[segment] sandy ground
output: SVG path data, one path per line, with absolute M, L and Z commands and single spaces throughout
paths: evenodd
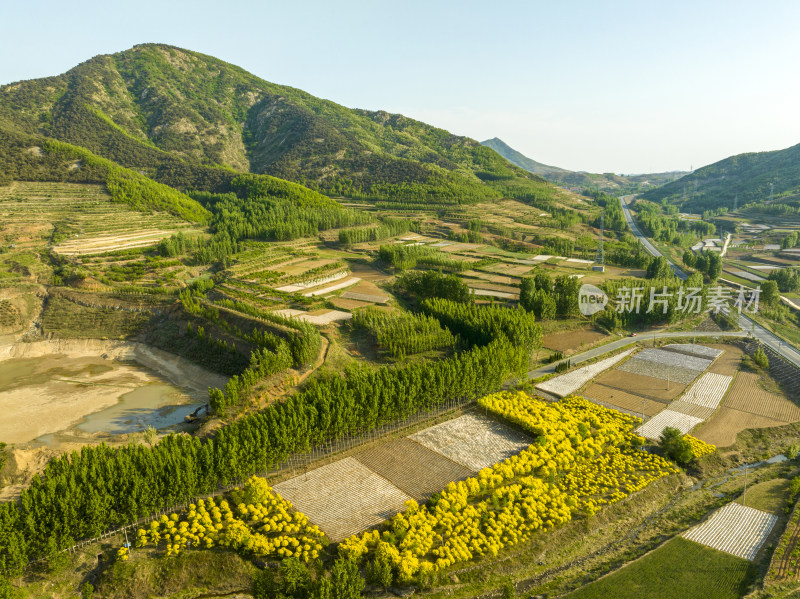
M 7 443 L 25 443 L 44 435 L 66 430 L 80 422 L 85 416 L 115 405 L 123 395 L 147 384 L 169 382 L 188 391 L 197 398 L 204 396 L 209 386 L 224 387 L 225 378 L 207 371 L 179 357 L 138 343 L 94 340 L 52 340 L 29 343 L 16 343 L 0 347 L 0 360 L 18 360 L 7 365 L 20 371 L 4 386 L 0 386 L 0 409 L 5 415 L 0 422 L 0 439 Z M 35 362 L 24 359 L 49 357 L 54 359 Z

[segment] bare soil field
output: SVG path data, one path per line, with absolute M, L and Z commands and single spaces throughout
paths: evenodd
M 359 453 L 354 456 L 361 463 L 419 501 L 425 501 L 433 494 L 439 492 L 446 487 L 449 482 L 463 480 L 473 475 L 473 471 L 407 438 L 404 438 L 383 443 Z
M 601 332 L 590 329 L 577 329 L 579 330 L 567 331 L 543 336 L 543 347 L 556 351 L 566 352 L 572 350 L 585 349 L 606 338 L 607 335 Z
M 355 261 L 350 261 L 349 265 L 351 272 L 365 281 L 378 282 L 387 280 L 391 278 L 391 276 L 370 265 Z
M 346 293 L 358 294 L 364 296 L 373 297 L 372 301 L 378 303 L 388 301 L 389 297 L 385 291 L 376 285 L 374 282 L 366 280 L 361 280 L 355 285 L 348 288 Z M 364 298 L 351 297 L 351 299 L 362 299 Z
M 749 372 L 740 372 L 736 378 L 723 404 L 728 408 L 735 409 L 787 423 L 800 421 L 800 407 L 782 396 L 763 389 L 759 383 L 759 375 Z
M 708 443 L 723 447 L 730 446 L 736 442 L 736 434 L 746 429 L 767 428 L 785 425 L 784 422 L 727 407 L 723 404 L 709 420 L 693 432 L 694 436 Z
M 598 400 L 606 404 L 613 406 L 617 406 L 625 410 L 636 413 L 643 413 L 647 416 L 653 416 L 666 407 L 666 403 L 657 401 L 637 395 L 596 383 L 593 383 L 581 393 L 587 398 Z
M 667 403 L 682 394 L 687 386 L 673 381 L 669 382 L 669 390 L 666 380 L 649 376 L 620 371 L 615 369 L 607 371 L 596 378 L 595 382 L 613 388 Z
M 739 369 L 744 352 L 738 346 L 731 344 L 710 344 L 707 346 L 716 349 L 722 350 L 723 352 L 708 369 L 708 372 L 733 376 Z
M 529 446 L 533 439 L 490 418 L 472 414 L 468 414 L 429 428 L 408 437 L 433 451 L 434 451 L 475 472 L 511 457 Z
M 412 498 L 351 456 L 274 485 L 274 490 L 291 502 L 296 509 L 306 514 L 312 522 L 320 527 L 332 541 L 337 542 L 378 524 L 404 509 L 404 503 Z

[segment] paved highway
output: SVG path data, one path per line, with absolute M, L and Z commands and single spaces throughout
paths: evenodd
M 763 344 L 800 368 L 800 352 L 793 346 L 758 324 L 744 314 L 739 315 L 739 325 L 743 330 L 757 339 Z M 624 196 L 620 198 L 622 208 L 627 222 L 632 232 L 639 240 L 651 255 L 658 257 L 663 255 L 641 232 L 631 216 L 627 203 L 632 196 Z M 677 276 L 682 280 L 686 280 L 688 276 L 684 271 L 667 259 Z

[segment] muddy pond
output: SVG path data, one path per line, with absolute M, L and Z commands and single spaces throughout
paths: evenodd
M 96 356 L 76 356 L 55 353 L 33 357 L 12 358 L 0 361 L 0 441 L 11 444 L 41 443 L 47 445 L 57 444 L 59 435 L 65 433 L 80 437 L 102 433 L 113 435 L 142 431 L 151 426 L 157 429 L 164 429 L 183 422 L 185 416 L 207 401 L 207 393 L 201 386 L 179 387 L 157 371 L 128 360 L 124 361 Z

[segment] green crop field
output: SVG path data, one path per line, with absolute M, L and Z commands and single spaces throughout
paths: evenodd
M 569 599 L 681 599 L 693 597 L 708 599 L 739 599 L 750 572 L 750 562 L 680 538 L 675 538 L 655 551 L 611 574 L 568 595 Z

